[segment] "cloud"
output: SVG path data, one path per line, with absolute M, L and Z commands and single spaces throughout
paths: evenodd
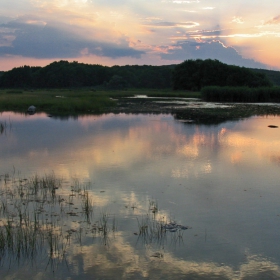
M 125 37 L 120 37 L 117 42 L 105 42 L 83 37 L 69 31 L 70 27 L 65 28 L 65 26 L 62 28 L 52 25 L 47 24 L 41 21 L 33 21 L 29 23 L 15 21 L 5 24 L 0 24 L 0 56 L 15 55 L 36 58 L 73 58 L 81 56 L 81 54 L 85 54 L 84 51 L 86 49 L 88 55 L 95 55 L 113 58 L 126 57 L 133 57 L 140 58 L 144 52 L 131 48 L 128 41 Z M 13 38 L 9 45 L 7 45 L 7 38 Z
M 275 25 L 280 24 L 280 15 L 277 16 L 273 18 L 273 19 L 266 22 L 265 25 Z
M 173 27 L 177 27 L 190 28 L 194 27 L 199 26 L 199 23 L 190 21 L 186 22 L 172 22 L 163 21 L 159 22 L 156 22 L 148 24 L 145 24 L 152 27 L 166 27 L 164 28 Z
M 185 1 L 171 0 L 173 1 L 168 1 L 176 4 L 189 4 L 194 3 L 198 3 L 201 2 L 197 0 L 191 1 Z
M 267 56 L 272 56 L 272 52 L 258 51 L 268 49 L 279 39 L 279 33 L 276 24 L 280 24 L 280 16 L 271 17 L 276 9 L 272 8 L 261 16 L 268 22 L 261 21 L 257 13 L 250 10 L 268 6 L 262 2 L 253 7 L 246 2 L 240 11 L 241 0 L 225 5 L 214 0 L 203 1 L 199 0 L 155 0 L 151 1 L 119 0 L 23 0 L 19 1 L 1 0 L 0 25 L 0 55 L 3 61 L 9 56 L 41 60 L 62 59 L 86 59 L 92 56 L 108 63 L 116 63 L 116 58 L 135 63 L 142 63 L 146 56 L 159 57 L 163 52 L 169 60 L 170 55 L 180 57 L 179 53 L 186 40 L 195 41 L 200 39 L 205 40 L 223 40 L 230 45 L 238 46 L 238 50 L 251 57 L 265 61 Z M 156 65 L 166 62 L 162 60 L 155 60 Z M 272 59 L 274 65 L 279 65 L 277 59 Z M 155 49 L 156 44 L 158 49 L 165 50 L 158 53 Z M 266 49 L 263 41 L 261 37 L 265 37 Z M 251 46 L 250 52 L 246 44 Z M 209 44 L 204 46 L 210 49 Z M 140 40 L 142 43 L 134 44 Z M 274 0 L 268 0 L 271 4 Z M 182 40 L 182 43 L 175 43 Z M 198 48 L 195 53 L 199 52 Z M 113 58 L 112 62 L 108 61 Z M 261 26 L 257 26 L 258 22 Z
M 245 22 L 243 20 L 242 17 L 238 17 L 234 16 L 232 20 L 233 23 L 242 24 Z
M 205 7 L 201 9 L 205 10 L 212 10 L 216 8 L 214 7 Z
M 241 66 L 253 68 L 267 68 L 266 65 L 255 61 L 251 59 L 246 59 L 241 56 L 233 47 L 228 47 L 224 45 L 221 41 L 202 41 L 200 42 L 192 40 L 188 40 L 179 42 L 170 47 L 166 48 L 162 47 L 164 50 L 160 55 L 162 59 L 172 60 L 176 60 L 199 59 L 216 59 L 228 64 Z

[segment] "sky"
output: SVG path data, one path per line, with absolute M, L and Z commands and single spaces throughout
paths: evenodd
M 230 0 L 190 0 L 186 1 L 172 0 L 0 0 L 0 70 L 5 71 L 25 65 L 36 66 L 44 66 L 59 60 L 77 61 L 82 63 L 108 65 L 158 65 L 177 64 L 189 59 L 217 59 L 228 64 L 257 68 L 280 70 L 280 1 L 272 0 Z

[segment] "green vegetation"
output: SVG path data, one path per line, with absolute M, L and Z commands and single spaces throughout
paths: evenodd
M 53 114 L 81 114 L 102 113 L 107 108 L 115 105 L 115 102 L 109 98 L 109 93 L 105 94 L 98 92 L 87 90 L 79 90 L 75 91 L 67 90 L 47 90 L 25 91 L 18 93 L 11 93 L 8 91 L 2 90 L 0 93 L 0 111 L 7 111 L 26 112 L 28 107 L 31 105 L 35 106 L 37 111 Z
M 182 91 L 163 90 L 157 91 L 151 91 L 145 90 L 147 91 L 142 91 L 143 96 L 144 95 L 146 95 L 149 97 L 153 97 L 160 98 L 158 97 L 168 98 L 166 97 L 173 98 L 201 98 L 201 93 L 197 91 L 186 91 L 180 90 Z
M 96 114 L 100 113 L 121 111 L 117 106 L 137 112 L 146 112 L 160 105 L 151 104 L 152 98 L 202 98 L 206 101 L 237 102 L 280 102 L 278 88 L 271 86 L 280 82 L 280 72 L 226 65 L 216 60 L 188 60 L 178 65 L 160 66 L 137 66 L 117 66 L 109 67 L 98 65 L 93 65 L 64 61 L 54 62 L 44 67 L 34 67 L 26 66 L 15 68 L 9 71 L 0 73 L 0 111 L 6 111 L 25 112 L 29 106 L 34 105 L 37 112 L 45 112 L 49 114 L 56 115 Z M 150 97 L 149 102 L 144 98 L 131 101 L 131 97 L 137 95 L 144 95 Z M 146 106 L 142 110 L 139 106 Z M 169 106 L 165 101 L 165 107 Z
M 26 112 L 28 107 L 33 104 L 36 108 L 36 111 L 50 113 L 48 114 L 63 115 L 88 114 L 94 114 L 106 112 L 116 106 L 116 102 L 114 99 L 118 98 L 131 97 L 137 95 L 146 95 L 152 97 L 157 97 L 161 96 L 166 97 L 199 97 L 201 93 L 195 92 L 181 92 L 179 91 L 174 94 L 172 90 L 111 90 L 107 90 L 77 89 L 73 90 L 61 89 L 56 89 L 50 90 L 19 90 L 15 91 L 7 90 L 0 90 L 0 111 L 5 111 Z
M 225 108 L 188 108 L 180 109 L 176 110 L 173 114 L 174 118 L 180 121 L 184 122 L 189 125 L 195 124 L 199 124 L 212 125 L 222 123 L 226 121 L 232 120 L 236 120 L 250 117 L 255 116 L 259 116 L 280 115 L 280 111 L 279 106 L 272 106 L 252 104 L 239 104 L 232 103 L 231 105 Z
M 61 61 L 57 62 L 54 62 L 44 67 L 34 67 L 26 66 L 15 68 L 0 75 L 0 88 L 70 88 L 93 87 L 97 87 L 105 89 L 142 88 L 155 88 L 160 89 L 167 88 L 171 88 L 172 66 L 140 66 L 136 65 L 132 66 L 117 66 L 109 67 L 98 65 L 92 65 L 75 62 Z
M 0 88 L 10 88 L 19 89 L 26 88 L 30 89 L 63 88 L 80 88 L 89 87 L 97 89 L 114 90 L 120 90 L 129 88 L 140 89 L 171 89 L 198 90 L 205 86 L 245 86 L 254 87 L 274 85 L 280 85 L 280 72 L 260 69 L 252 69 L 241 67 L 227 65 L 216 60 L 207 59 L 203 60 L 189 60 L 177 65 L 157 66 L 145 65 L 141 66 L 137 65 L 115 66 L 110 67 L 99 65 L 92 65 L 75 62 L 61 61 L 54 62 L 44 67 L 34 67 L 26 66 L 18 67 L 6 72 L 0 72 Z
M 201 91 L 202 96 L 203 100 L 207 101 L 222 102 L 280 102 L 280 87 L 263 88 L 263 87 L 259 88 L 237 87 L 217 87 L 214 86 L 210 87 L 204 87 Z
M 269 70 L 263 69 L 251 69 L 254 71 L 258 73 L 261 73 L 267 76 L 268 78 L 274 85 L 279 86 L 280 86 L 280 72 L 278 71 Z
M 80 246 L 88 236 L 107 240 L 110 234 L 116 230 L 116 223 L 115 218 L 106 213 L 100 215 L 99 221 L 93 223 L 93 211 L 92 190 L 89 189 L 89 183 L 80 183 L 77 179 L 73 179 L 70 185 L 65 182 L 61 179 L 56 177 L 54 172 L 43 176 L 35 175 L 29 178 L 17 179 L 7 174 L 0 176 L 0 266 L 16 261 L 19 264 L 47 261 L 52 267 L 64 261 L 67 256 L 67 250 L 72 246 Z
M 49 266 L 53 272 L 59 266 L 68 261 L 78 249 L 99 241 L 103 246 L 108 246 L 118 230 L 115 214 L 110 214 L 96 205 L 93 197 L 97 197 L 97 190 L 92 189 L 90 182 L 81 182 L 75 177 L 69 182 L 57 177 L 53 172 L 42 176 L 36 174 L 27 178 L 14 178 L 15 173 L 13 169 L 13 175 L 8 174 L 0 175 L 0 267 L 10 266 L 14 261 L 19 265 L 43 265 L 45 269 Z M 136 218 L 139 226 L 133 234 L 138 237 L 137 241 L 142 241 L 144 246 L 148 244 L 165 244 L 169 241 L 174 244 L 178 241 L 183 241 L 183 231 L 191 228 L 178 224 L 161 213 L 157 201 L 149 201 L 147 214 L 140 219 Z M 137 207 L 133 204 L 132 211 Z M 132 220 L 136 220 L 134 214 Z M 98 207 L 101 212 L 97 213 Z M 153 255 L 154 258 L 160 255 Z
M 266 76 L 265 74 L 255 72 L 247 68 L 229 65 L 222 63 L 217 60 L 210 60 L 212 59 L 203 60 L 197 59 L 199 60 L 188 60 L 178 65 L 174 68 L 173 77 L 173 89 L 178 90 L 199 90 L 206 86 L 225 86 L 236 87 L 245 86 L 254 88 L 255 87 L 269 87 L 273 85 Z

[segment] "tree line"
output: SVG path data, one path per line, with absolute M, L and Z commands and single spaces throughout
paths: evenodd
M 136 65 L 132 66 L 116 66 L 110 67 L 99 65 L 92 65 L 75 62 L 61 61 L 54 62 L 44 67 L 36 67 L 24 66 L 15 68 L 0 75 L 0 87 L 5 88 L 64 88 L 87 87 L 102 87 L 110 89 L 137 88 L 156 88 L 160 89 L 167 88 L 171 88 L 171 84 L 172 66 L 140 66 Z
M 142 66 L 137 65 L 115 66 L 110 67 L 99 65 L 94 65 L 75 62 L 61 61 L 54 62 L 44 67 L 38 67 L 24 66 L 0 73 L 0 88 L 65 88 L 94 87 L 108 89 L 140 88 L 161 89 L 188 90 L 196 91 L 207 86 L 228 86 L 235 87 L 240 86 L 253 87 L 264 87 L 271 86 L 278 77 L 280 78 L 280 72 L 274 70 L 272 76 L 269 70 L 264 71 L 229 65 L 223 63 L 217 60 L 208 59 L 204 60 L 196 59 L 198 60 L 187 60 L 182 63 L 177 65 L 157 66 L 144 65 Z M 274 80 L 270 79 L 273 75 Z
M 217 60 L 210 60 L 212 59 L 203 60 L 197 59 L 199 60 L 188 60 L 176 66 L 173 73 L 173 88 L 176 90 L 199 90 L 205 87 L 211 86 L 228 87 L 248 87 L 252 88 L 259 87 L 268 87 L 272 86 L 272 83 L 265 74 L 266 73 L 258 72 L 248 68 L 230 65 L 225 64 Z

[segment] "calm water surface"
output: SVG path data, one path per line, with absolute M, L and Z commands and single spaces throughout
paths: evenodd
M 210 126 L 181 123 L 173 119 L 171 115 L 108 115 L 61 119 L 50 118 L 43 114 L 28 116 L 6 112 L 0 115 L 0 122 L 7 124 L 0 137 L 1 204 L 6 199 L 7 185 L 20 180 L 54 174 L 56 178 L 63 178 L 61 197 L 66 193 L 65 188 L 72 188 L 73 184 L 86 186 L 93 206 L 92 218 L 85 223 L 85 217 L 79 213 L 70 218 L 64 209 L 61 226 L 73 231 L 71 237 L 65 237 L 67 245 L 62 258 L 57 255 L 48 256 L 50 249 L 42 250 L 33 257 L 17 259 L 14 252 L 2 252 L 0 263 L 0 279 L 192 279 L 280 279 L 280 129 L 270 129 L 268 125 L 280 125 L 280 117 L 257 117 Z M 189 226 L 188 230 L 167 231 L 159 235 L 157 226 L 171 223 Z M 93 227 L 106 215 L 109 229 L 105 236 Z M 77 194 L 74 201 L 77 210 L 82 207 Z M 15 204 L 9 200 L 11 213 L 18 213 L 14 210 Z M 141 226 L 147 226 L 149 231 L 140 233 Z M 7 222 L 3 217 L 0 221 L 2 228 Z M 59 209 L 41 206 L 54 212 Z M 5 174 L 9 181 L 5 182 Z

